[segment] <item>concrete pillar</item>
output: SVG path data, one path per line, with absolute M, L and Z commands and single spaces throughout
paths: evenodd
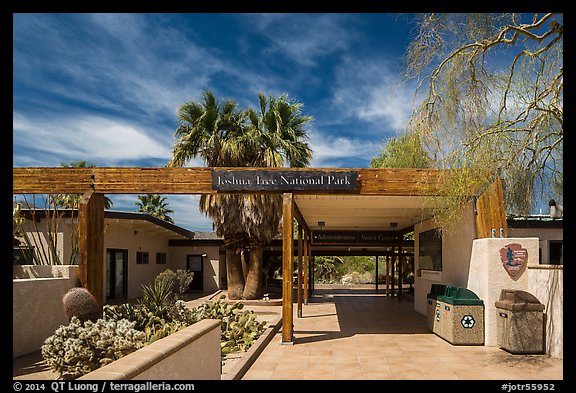
M 502 289 L 513 289 L 529 291 L 528 270 L 526 265 L 539 265 L 539 238 L 485 238 L 474 240 L 473 243 L 467 284 L 467 288 L 471 290 L 484 301 L 485 341 L 485 346 L 497 346 L 497 322 L 498 312 L 494 303 L 499 300 Z M 523 249 L 527 256 L 526 260 L 514 275 L 509 274 L 505 267 L 502 258 L 506 256 L 507 245 L 518 244 L 519 248 Z

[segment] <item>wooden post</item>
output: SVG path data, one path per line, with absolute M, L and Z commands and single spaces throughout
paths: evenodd
M 282 268 L 282 330 L 282 344 L 293 344 L 293 287 L 292 283 L 293 277 L 293 231 L 294 205 L 293 194 L 289 193 L 283 193 L 283 237 Z
M 391 297 L 392 299 L 395 295 L 395 266 L 394 268 L 395 262 L 395 247 L 392 247 L 392 253 L 391 260 L 392 258 L 391 267 Z
M 96 298 L 101 307 L 104 302 L 104 194 L 89 191 L 83 194 L 82 199 L 79 205 L 78 221 L 79 229 L 78 249 L 79 267 L 79 275 L 82 286 L 89 290 Z
M 310 269 L 311 274 L 310 275 L 310 294 L 313 295 L 315 288 L 315 274 L 314 272 L 315 258 L 316 257 L 312 256 L 312 248 L 310 251 L 311 260 Z
M 375 281 L 375 288 L 377 292 L 378 290 L 378 265 L 379 259 L 378 255 L 375 256 L 376 260 Z
M 302 317 L 303 291 L 302 289 L 303 279 L 303 235 L 303 229 L 301 225 L 298 225 L 298 271 L 297 286 L 298 284 L 297 291 L 297 317 L 300 318 Z
M 399 246 L 398 261 L 398 301 L 402 303 L 403 289 L 403 280 L 402 276 L 403 272 L 403 268 L 402 263 L 403 265 L 402 244 L 402 240 Z
M 306 305 L 308 304 L 309 290 L 309 278 L 308 271 L 310 260 L 310 235 L 308 231 L 306 231 L 304 241 L 304 261 L 303 268 L 304 268 L 303 272 L 304 294 L 304 304 Z
M 386 255 L 386 296 L 390 296 L 390 255 Z

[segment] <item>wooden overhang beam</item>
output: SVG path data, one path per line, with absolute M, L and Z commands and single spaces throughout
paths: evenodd
M 147 193 L 170 194 L 212 194 L 220 192 L 212 188 L 212 173 L 214 169 L 240 172 L 263 169 L 261 168 L 215 168 L 203 167 L 183 168 L 149 167 L 141 168 L 135 167 L 70 168 L 64 167 L 13 167 L 13 194 L 82 194 L 88 190 L 104 194 L 142 194 Z M 357 175 L 357 190 L 349 193 L 358 195 L 413 196 L 437 195 L 438 191 L 436 185 L 444 170 L 438 169 L 386 168 L 359 168 L 355 169 L 335 168 L 330 171 L 343 172 L 355 171 Z M 294 194 L 333 194 L 338 192 L 322 190 L 313 191 L 289 191 Z M 293 172 L 304 172 L 318 170 L 315 168 L 289 168 Z M 257 193 L 283 193 L 288 191 L 258 191 Z M 286 170 L 287 168 L 266 168 L 266 170 Z
M 303 215 L 300 210 L 296 202 L 294 202 L 294 217 L 298 223 L 306 232 L 310 233 L 310 229 L 306 222 Z

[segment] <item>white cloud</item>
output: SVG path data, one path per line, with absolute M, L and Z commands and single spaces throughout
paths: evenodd
M 317 131 L 311 132 L 310 144 L 313 151 L 313 159 L 311 165 L 313 167 L 338 167 L 349 166 L 346 162 L 351 160 L 365 160 L 369 161 L 378 150 L 380 146 L 365 139 L 357 139 L 340 136 L 336 137 L 331 136 L 324 132 Z
M 337 67 L 335 87 L 332 92 L 332 102 L 341 111 L 342 115 L 373 123 L 382 129 L 398 131 L 406 126 L 412 111 L 412 103 L 414 90 L 412 86 L 401 84 L 398 73 L 393 71 L 385 59 L 347 58 Z
M 355 36 L 354 32 L 344 24 L 352 17 L 350 15 L 332 14 L 258 14 L 249 16 L 250 25 L 265 35 L 270 42 L 270 47 L 265 51 L 275 55 L 286 56 L 298 64 L 308 66 L 315 65 L 320 57 L 336 52 L 345 50 L 349 48 Z
M 96 116 L 86 116 L 55 118 L 51 119 L 43 118 L 30 118 L 15 112 L 13 116 L 14 148 L 14 164 L 17 165 L 25 159 L 26 152 L 22 158 L 18 152 L 32 145 L 35 150 L 44 151 L 64 162 L 74 161 L 82 159 L 91 162 L 103 162 L 107 165 L 115 165 L 120 162 L 143 159 L 158 158 L 168 161 L 171 156 L 171 142 L 168 138 L 160 139 L 156 136 L 152 137 L 149 131 L 124 122 Z

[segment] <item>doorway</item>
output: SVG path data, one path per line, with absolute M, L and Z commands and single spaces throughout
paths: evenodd
M 127 282 L 128 250 L 124 249 L 106 249 L 106 299 L 108 300 L 127 299 Z
M 189 287 L 190 290 L 201 291 L 204 289 L 203 282 L 203 276 L 204 258 L 205 254 L 200 255 L 187 255 L 187 263 L 186 261 L 187 270 L 194 273 L 193 279 Z

